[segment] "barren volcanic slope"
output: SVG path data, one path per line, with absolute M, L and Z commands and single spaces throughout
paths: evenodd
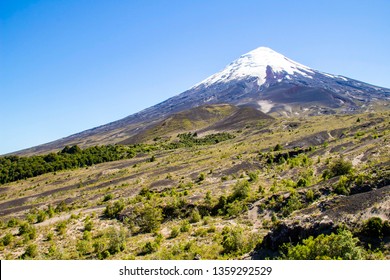
M 315 115 L 371 111 L 376 106 L 387 106 L 390 96 L 390 90 L 351 79 L 343 76 L 323 73 L 298 63 L 268 48 L 260 47 L 242 56 L 228 65 L 221 71 L 215 74 L 182 93 L 163 102 L 120 120 L 86 131 L 43 145 L 19 152 L 19 154 L 39 153 L 59 149 L 67 145 L 77 144 L 83 147 L 102 144 L 115 144 L 137 135 L 170 117 L 172 114 L 207 104 L 228 104 L 238 106 L 247 105 L 274 116 Z
M 388 105 L 389 90 L 369 85 L 343 77 L 322 73 L 292 61 L 267 48 L 259 48 L 241 57 L 216 74 L 196 85 L 188 91 L 125 119 L 23 152 L 39 154 L 32 156 L 0 156 L 0 259 L 307 259 L 390 259 L 390 113 Z

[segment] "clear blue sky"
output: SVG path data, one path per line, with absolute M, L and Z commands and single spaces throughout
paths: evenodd
M 267 46 L 294 60 L 318 70 L 349 77 L 390 88 L 390 1 L 329 1 L 252 1 L 206 0 L 202 1 L 100 0 L 0 0 L 0 154 L 6 153 L 48 142 L 125 117 L 182 92 L 198 82 L 219 70 L 242 54 L 260 46 Z

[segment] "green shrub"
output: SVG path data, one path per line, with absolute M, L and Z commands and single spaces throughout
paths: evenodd
M 10 218 L 12 219 L 8 220 L 7 225 L 8 228 L 14 227 L 19 224 L 19 221 L 15 218 Z
M 85 222 L 84 229 L 86 231 L 91 231 L 93 228 L 93 222 L 89 220 Z
M 201 216 L 198 209 L 196 208 L 194 208 L 191 213 L 189 220 L 190 223 L 196 223 L 200 221 L 201 220 Z
M 310 202 L 314 201 L 314 194 L 313 189 L 312 191 L 311 189 L 307 191 L 306 194 L 306 199 L 309 203 Z
M 84 231 L 83 234 L 83 240 L 89 241 L 92 240 L 92 235 L 90 231 Z
M 54 236 L 53 232 L 49 232 L 46 237 L 46 241 L 50 241 L 53 240 Z
M 32 244 L 28 245 L 25 251 L 22 256 L 23 259 L 34 258 L 38 256 L 38 252 L 37 245 L 35 244 Z
M 110 192 L 109 194 L 106 194 L 103 199 L 103 203 L 104 202 L 111 200 L 113 197 L 113 196 Z
M 92 246 L 94 250 L 94 251 L 99 259 L 103 259 L 104 257 L 103 251 L 104 252 L 106 251 L 109 252 L 106 250 L 107 246 L 107 242 L 106 244 L 105 240 L 99 239 L 94 242 Z
M 340 158 L 333 162 L 330 167 L 331 177 L 339 176 L 341 175 L 345 175 L 349 174 L 352 169 L 352 163 L 341 158 Z
M 200 228 L 198 228 L 194 233 L 194 235 L 198 237 L 198 236 L 203 237 L 207 235 L 207 233 L 208 233 L 206 228 L 202 227 Z
M 157 251 L 159 246 L 156 242 L 152 242 L 148 241 L 143 245 L 141 250 L 140 255 L 145 255 L 153 253 Z
M 128 217 L 127 222 L 133 232 L 138 233 L 147 233 L 156 232 L 160 227 L 163 219 L 162 210 L 160 207 L 147 203 L 140 206 L 135 207 Z
M 69 209 L 69 208 L 66 202 L 65 201 L 61 201 L 56 207 L 54 211 L 57 213 L 64 212 L 68 211 Z
M 111 255 L 109 251 L 107 250 L 103 251 L 100 255 L 99 253 L 99 258 L 102 259 L 106 259 L 110 257 Z
M 256 182 L 258 179 L 258 174 L 255 172 L 249 172 L 248 177 L 249 175 L 249 180 L 247 181 L 252 182 Z
M 82 256 L 90 254 L 92 252 L 93 248 L 90 242 L 86 240 L 79 240 L 76 245 L 76 249 L 79 253 Z
M 197 179 L 197 181 L 198 183 L 204 181 L 206 177 L 205 173 L 201 172 L 203 173 L 200 173 Z
M 205 205 L 210 206 L 212 205 L 212 200 L 211 191 L 207 191 L 205 196 L 204 201 Z
M 308 180 L 304 179 L 305 178 L 300 178 L 297 183 L 297 187 L 305 187 L 309 185 L 309 184 Z
M 11 233 L 7 233 L 2 239 L 2 243 L 4 246 L 8 246 L 14 239 L 14 237 Z
M 30 224 L 26 222 L 25 222 L 21 224 L 19 228 L 19 235 L 22 235 L 26 237 L 31 240 L 35 239 L 36 235 L 36 231 L 35 227 Z
M 107 230 L 106 236 L 107 236 L 109 241 L 108 244 L 108 251 L 109 251 L 111 255 L 115 254 L 124 250 L 126 246 L 127 231 L 123 229 L 118 230 L 113 227 L 111 227 Z
M 281 151 L 283 148 L 284 147 L 280 144 L 278 144 L 274 147 L 273 151 Z
M 224 227 L 222 231 L 222 240 L 221 244 L 223 248 L 223 253 L 227 254 L 238 253 L 242 251 L 244 249 L 245 245 L 245 236 L 242 228 L 237 226 L 237 227 L 232 228 L 228 227 Z
M 55 210 L 52 205 L 48 205 L 48 207 L 46 211 L 46 212 L 50 219 L 51 218 L 54 216 L 55 212 Z
M 39 210 L 37 214 L 37 223 L 40 223 L 46 220 L 47 216 L 47 215 L 46 211 L 40 210 Z
M 334 188 L 334 192 L 337 194 L 342 195 L 348 195 L 350 191 L 349 186 L 349 179 L 345 176 L 341 176 L 339 180 L 336 184 Z
M 172 238 L 175 238 L 179 235 L 180 231 L 178 227 L 174 227 L 171 229 L 170 236 L 168 237 Z
M 64 235 L 66 231 L 67 225 L 67 221 L 62 221 L 58 223 L 56 229 L 60 235 Z
M 112 218 L 110 219 L 116 218 L 119 213 L 123 210 L 125 205 L 123 199 L 116 201 L 113 203 L 109 203 L 106 207 L 104 211 L 104 215 L 108 218 Z
M 384 234 L 386 230 L 386 223 L 382 222 L 382 219 L 379 217 L 373 217 L 364 222 L 362 232 L 367 235 L 374 238 L 383 238 Z
M 230 203 L 226 206 L 226 212 L 227 216 L 231 217 L 235 217 L 242 213 L 243 212 L 247 210 L 247 208 L 246 204 L 241 201 L 236 200 Z
M 230 201 L 238 200 L 242 200 L 250 196 L 250 186 L 248 181 L 244 180 L 242 181 L 238 181 L 233 188 L 233 192 L 231 196 L 227 199 Z
M 325 235 L 322 234 L 315 238 L 312 236 L 302 241 L 302 244 L 295 245 L 289 244 L 282 246 L 283 253 L 282 254 L 282 259 L 297 260 L 333 259 L 353 260 L 364 259 L 364 249 L 358 246 L 358 239 L 353 237 L 352 233 L 347 230 L 340 230 L 337 234 Z
M 281 209 L 282 213 L 283 216 L 286 217 L 292 213 L 294 211 L 302 208 L 302 203 L 301 203 L 298 195 L 294 193 L 295 194 L 290 194 L 290 196 L 286 205 Z
M 180 225 L 180 231 L 183 232 L 189 232 L 191 228 L 191 226 L 188 220 L 183 220 Z
M 30 224 L 31 222 L 31 224 L 36 222 L 37 220 L 37 215 L 34 213 L 30 213 L 28 214 L 27 214 L 26 219 Z

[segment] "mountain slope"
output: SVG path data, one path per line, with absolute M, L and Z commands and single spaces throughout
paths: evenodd
M 193 108 L 177 113 L 173 114 L 167 118 L 156 124 L 148 127 L 141 132 L 119 143 L 122 144 L 133 144 L 146 142 L 155 139 L 169 139 L 170 137 L 174 137 L 179 133 L 194 131 L 204 133 L 218 131 L 227 131 L 236 129 L 240 129 L 251 124 L 256 124 L 261 121 L 273 119 L 273 118 L 252 107 L 239 107 L 227 104 L 216 104 L 212 105 L 206 105 Z
M 260 47 L 242 56 L 228 65 L 221 71 L 202 81 L 186 91 L 165 101 L 122 119 L 105 125 L 82 132 L 53 142 L 19 152 L 23 154 L 44 152 L 61 148 L 66 145 L 75 144 L 83 146 L 118 143 L 136 135 L 147 128 L 157 124 L 175 113 L 208 104 L 216 104 L 247 105 L 258 109 L 265 113 L 270 113 L 274 115 L 290 116 L 294 114 L 303 115 L 311 115 L 330 114 L 340 112 L 359 112 L 372 110 L 372 105 L 379 100 L 388 105 L 390 94 L 390 89 L 374 86 L 342 76 L 329 74 L 318 71 L 298 63 L 268 48 Z
M 192 146 L 165 147 L 159 143 L 146 145 L 129 158 L 49 173 L 0 185 L 0 258 L 15 259 L 25 258 L 44 259 L 192 259 L 196 258 L 213 259 L 271 258 L 281 255 L 285 241 L 292 246 L 304 239 L 334 232 L 341 228 L 349 230 L 357 244 L 361 259 L 390 258 L 390 161 L 390 133 L 389 112 L 385 111 L 352 115 L 325 115 L 306 118 L 297 117 L 273 119 L 261 128 L 257 126 L 244 127 L 231 133 L 234 137 L 224 141 Z M 226 124 L 228 119 L 238 121 L 244 114 L 234 113 L 221 121 Z M 248 111 L 246 116 L 261 112 L 249 107 L 241 108 L 237 112 Z M 223 240 L 233 240 L 237 246 L 232 246 Z M 30 254 L 32 246 L 36 246 L 35 254 Z M 29 168 L 28 164 L 20 167 L 25 170 Z M 370 221 L 375 223 L 367 230 Z M 144 225 L 154 224 L 153 229 Z

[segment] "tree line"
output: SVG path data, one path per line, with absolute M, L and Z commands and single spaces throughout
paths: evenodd
M 60 151 L 56 153 L 51 153 L 43 155 L 27 156 L 17 156 L 13 155 L 0 157 L 0 184 L 4 184 L 10 182 L 33 177 L 47 173 L 76 168 L 91 166 L 95 164 L 123 159 L 133 158 L 136 154 L 136 147 L 128 147 L 116 145 L 99 146 L 95 146 L 84 149 L 80 148 L 76 145 L 70 147 L 66 146 Z
M 179 141 L 168 143 L 163 145 L 155 144 L 147 145 L 149 144 L 119 145 L 109 145 L 95 146 L 83 149 L 76 145 L 64 147 L 62 150 L 56 153 L 53 152 L 45 155 L 23 156 L 12 155 L 8 156 L 0 157 L 0 184 L 4 184 L 37 176 L 47 173 L 84 167 L 90 166 L 101 163 L 133 158 L 137 153 L 146 153 L 155 150 L 173 149 L 187 147 L 191 147 L 197 145 L 209 145 L 218 143 L 235 137 L 231 134 L 225 133 L 210 134 L 202 138 L 197 138 L 196 134 L 189 133 L 187 134 L 178 134 Z

